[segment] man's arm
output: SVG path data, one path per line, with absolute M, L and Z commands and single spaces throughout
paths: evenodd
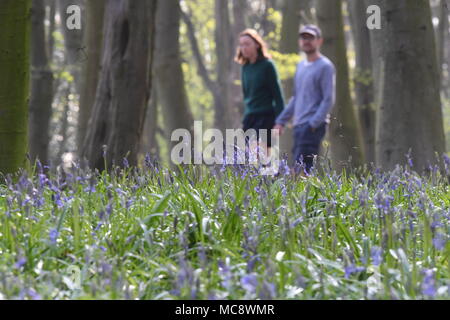
M 296 84 L 294 80 L 293 93 L 293 95 L 289 101 L 287 106 L 279 116 L 277 117 L 276 122 L 276 126 L 278 127 L 282 127 L 286 125 L 287 123 L 292 117 L 294 113 L 295 108 L 296 96 Z M 297 68 L 296 75 L 298 71 L 298 65 Z
M 279 116 L 277 117 L 276 122 L 277 125 L 285 126 L 288 121 L 292 118 L 294 112 L 295 106 L 295 96 L 293 96 L 290 100 L 287 106 Z
M 334 66 L 328 64 L 324 69 L 321 76 L 320 83 L 320 87 L 323 97 L 319 107 L 317 111 L 314 115 L 310 120 L 309 123 L 312 128 L 315 129 L 321 125 L 325 120 L 328 114 L 332 108 L 335 103 L 336 77 L 336 72 Z

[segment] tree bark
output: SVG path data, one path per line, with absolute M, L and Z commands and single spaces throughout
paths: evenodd
M 55 17 L 56 13 L 56 2 L 53 0 L 47 0 L 47 5 L 49 9 L 49 17 L 48 15 L 49 24 L 47 36 L 47 50 L 49 57 L 50 61 L 51 60 L 53 59 L 54 45 L 54 38 L 53 34 L 56 28 L 56 21 Z
M 406 1 L 408 0 L 388 1 L 384 0 L 381 8 L 385 15 L 386 21 L 382 28 L 382 33 L 385 40 L 382 94 L 377 127 L 377 164 L 387 170 L 391 170 L 398 164 L 406 163 L 406 154 L 411 150 L 415 170 L 420 171 L 435 162 L 435 152 L 442 154 L 445 149 L 445 139 L 440 98 L 436 48 L 433 27 L 431 21 L 431 12 L 428 0 Z
M 204 83 L 206 88 L 210 91 L 212 95 L 214 100 L 215 116 L 215 127 L 220 130 L 222 130 L 227 127 L 227 123 L 230 121 L 226 119 L 220 119 L 219 114 L 228 115 L 227 111 L 227 105 L 222 92 L 222 89 L 219 85 L 218 81 L 215 81 L 211 78 L 209 70 L 206 68 L 198 43 L 195 33 L 195 28 L 190 16 L 186 12 L 181 12 L 182 18 L 186 25 L 187 29 L 187 33 L 192 50 L 194 58 L 197 64 L 198 74 Z M 235 117 L 238 118 L 240 121 L 240 117 Z M 234 127 L 228 127 L 233 129 Z
M 77 145 L 80 155 L 82 151 L 89 120 L 95 100 L 96 91 L 101 68 L 102 43 L 103 37 L 103 28 L 105 4 L 105 0 L 96 0 L 94 1 L 87 1 L 86 6 L 86 25 L 85 32 L 87 61 L 83 64 L 82 75 L 82 79 L 83 79 L 81 87 L 78 120 L 77 141 Z
M 216 24 L 215 35 L 217 62 L 217 83 L 220 93 L 222 103 L 217 106 L 215 114 L 215 127 L 222 130 L 235 128 L 239 126 L 241 120 L 237 108 L 232 101 L 232 95 L 233 75 L 231 71 L 234 63 L 233 59 L 234 55 L 233 37 L 230 20 L 228 1 L 219 0 L 215 0 L 215 16 Z
M 286 54 L 299 53 L 298 34 L 301 21 L 301 12 L 305 5 L 306 0 L 286 0 L 282 9 L 282 23 L 280 45 L 280 53 Z M 289 163 L 293 163 L 293 156 L 291 151 L 294 143 L 293 135 L 291 126 L 287 126 L 285 134 L 280 139 L 280 154 L 287 154 Z M 284 95 L 288 101 L 293 94 L 294 78 L 282 80 L 283 84 Z
M 80 94 L 81 78 L 81 67 L 84 61 L 83 52 L 84 48 L 83 43 L 84 14 L 82 13 L 82 24 L 81 30 L 76 29 L 72 30 L 69 30 L 66 25 L 67 19 L 69 18 L 69 14 L 67 14 L 67 8 L 72 5 L 78 5 L 84 13 L 84 0 L 59 0 L 58 2 L 61 21 L 61 27 L 64 38 L 65 54 L 65 60 L 67 64 L 67 68 L 74 79 L 76 93 Z
M 102 64 L 103 68 L 100 77 L 90 125 L 86 137 L 86 149 L 83 154 L 94 168 L 104 169 L 104 160 L 108 167 L 114 163 L 121 166 L 123 158 L 128 156 L 129 165 L 136 165 L 146 108 L 151 91 L 150 74 L 152 60 L 154 27 L 156 1 L 117 0 L 107 2 L 105 13 L 105 26 Z M 107 145 L 106 161 L 103 157 L 103 145 Z
M 366 162 L 371 163 L 375 163 L 375 130 L 376 116 L 374 100 L 374 90 L 373 86 L 374 80 L 372 73 L 372 54 L 370 42 L 366 41 L 370 38 L 369 30 L 366 25 L 367 14 L 366 13 L 366 7 L 363 1 L 359 0 L 348 0 L 348 5 L 351 23 L 351 27 L 354 43 L 356 58 L 356 63 L 354 84 L 355 88 L 356 104 L 361 124 L 364 152 Z
M 238 63 L 232 62 L 232 81 L 231 86 L 232 94 L 232 99 L 231 101 L 232 105 L 236 110 L 236 118 L 234 123 L 236 127 L 240 127 L 242 125 L 240 123 L 243 117 L 244 109 L 243 95 L 241 83 L 241 67 Z M 247 20 L 246 18 L 248 13 L 249 7 L 246 0 L 233 0 L 233 23 L 232 27 L 233 33 L 233 40 L 232 53 L 235 54 L 239 43 L 239 34 L 247 28 Z M 234 56 L 231 56 L 231 59 L 234 60 Z
M 348 165 L 355 167 L 363 164 L 363 157 L 361 137 L 358 121 L 354 110 L 349 87 L 349 73 L 344 34 L 342 12 L 342 4 L 341 0 L 316 0 L 316 15 L 324 37 L 324 43 L 321 51 L 335 64 L 337 73 L 336 86 L 336 103 L 332 112 L 332 119 L 329 130 L 330 149 L 333 166 L 337 171 Z
M 437 36 L 438 62 L 440 81 L 443 90 L 445 93 L 445 83 L 444 64 L 446 63 L 445 59 L 446 47 L 449 31 L 449 21 L 448 23 L 449 15 L 448 0 L 440 0 L 439 7 L 439 23 Z
M 144 126 L 143 133 L 141 138 L 141 142 L 140 151 L 141 155 L 146 156 L 148 153 L 152 159 L 159 158 L 160 152 L 156 137 L 158 129 L 158 101 L 156 86 L 153 86 L 151 94 L 151 98 L 146 113 Z
M 0 174 L 14 173 L 20 168 L 25 166 L 27 147 L 27 131 L 29 77 L 29 64 L 31 1 L 29 0 L 1 0 L 0 5 L 0 42 L 2 47 L 0 50 L 0 92 Z
M 170 140 L 172 132 L 177 129 L 184 129 L 193 130 L 193 118 L 190 109 L 184 81 L 184 77 L 182 69 L 179 39 L 180 19 L 180 8 L 178 0 L 158 0 L 157 8 L 156 21 L 155 49 L 153 74 L 158 95 L 158 99 L 164 119 L 164 129 L 168 146 L 175 145 Z M 169 156 L 170 157 L 171 148 L 168 148 Z
M 53 74 L 49 66 L 49 60 L 47 54 L 46 40 L 44 24 L 45 16 L 45 5 L 43 1 L 39 0 L 32 0 L 31 58 L 31 96 L 29 110 L 29 155 L 33 164 L 37 158 L 44 164 L 48 164 L 49 128 L 51 113 L 53 94 Z

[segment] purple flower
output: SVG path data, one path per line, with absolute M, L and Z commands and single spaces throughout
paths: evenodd
M 224 261 L 219 261 L 218 263 L 219 269 L 219 273 L 223 281 L 221 283 L 223 287 L 229 291 L 231 290 L 232 280 L 232 275 L 231 270 L 228 265 L 223 262 Z
M 407 159 L 408 165 L 411 168 L 413 168 L 413 164 L 412 155 L 411 157 L 412 150 L 410 149 L 408 153 L 408 154 L 405 155 Z
M 106 213 L 109 217 L 111 215 L 112 211 L 112 205 L 113 204 L 109 203 L 108 204 L 106 207 Z
M 83 192 L 90 193 L 95 193 L 96 191 L 95 185 L 91 184 L 83 190 L 85 191 Z
M 345 271 L 345 278 L 348 279 L 352 274 L 359 273 L 365 271 L 365 268 L 363 267 L 357 267 L 353 264 L 349 265 L 351 266 L 346 267 L 344 271 Z
M 382 249 L 379 247 L 377 246 L 375 246 L 371 248 L 371 256 L 373 264 L 373 265 L 378 266 L 382 263 Z
M 434 271 L 430 269 L 425 269 L 421 272 L 424 276 L 422 284 L 422 294 L 429 297 L 434 298 L 436 294 L 435 282 Z
M 133 205 L 134 201 L 134 200 L 135 199 L 131 198 L 127 200 L 125 206 L 125 207 L 127 210 Z
M 125 158 L 123 158 L 123 164 L 124 168 L 129 168 L 129 163 L 127 159 Z
M 145 165 L 147 169 L 150 169 L 152 165 L 151 160 L 151 158 L 149 154 L 147 153 L 145 156 Z
M 57 229 L 51 229 L 49 233 L 50 242 L 53 244 L 56 244 L 56 241 L 59 235 L 59 233 Z
M 444 249 L 446 245 L 447 241 L 444 236 L 443 234 L 439 233 L 438 232 L 433 240 L 433 244 L 436 249 L 440 251 Z
M 251 293 L 255 293 L 258 285 L 258 280 L 256 276 L 257 275 L 251 274 L 249 275 L 247 275 L 241 278 L 241 285 L 247 292 Z
M 15 262 L 14 268 L 19 269 L 23 266 L 24 266 L 27 261 L 26 258 L 22 257 L 21 258 L 20 257 L 16 263 Z

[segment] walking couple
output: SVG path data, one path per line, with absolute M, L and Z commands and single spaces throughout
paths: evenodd
M 299 47 L 306 55 L 306 59 L 298 64 L 295 76 L 293 94 L 285 109 L 283 94 L 275 65 L 261 36 L 254 29 L 246 29 L 240 34 L 239 43 L 235 60 L 242 65 L 242 84 L 245 109 L 243 123 L 243 130 L 255 129 L 257 133 L 261 129 L 267 130 L 267 141 L 263 141 L 269 150 L 271 146 L 271 129 L 275 129 L 277 134 L 282 134 L 287 123 L 293 118 L 294 132 L 294 140 L 293 153 L 295 164 L 304 169 L 304 174 L 309 174 L 313 165 L 314 156 L 318 154 L 320 145 L 325 135 L 330 119 L 329 113 L 335 102 L 335 67 L 329 59 L 319 52 L 323 41 L 321 30 L 316 25 L 305 25 L 299 31 Z

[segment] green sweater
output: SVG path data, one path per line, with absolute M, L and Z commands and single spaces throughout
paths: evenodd
M 245 110 L 244 115 L 263 113 L 268 112 L 273 109 L 277 118 L 284 108 L 284 99 L 275 65 L 271 60 L 265 59 L 261 59 L 253 64 L 248 63 L 242 67 L 242 85 L 243 89 Z

